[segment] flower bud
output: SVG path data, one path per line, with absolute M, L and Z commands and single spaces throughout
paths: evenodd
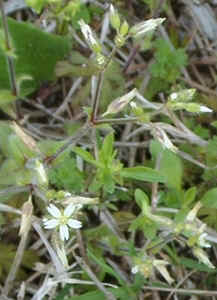
M 196 92 L 196 89 L 184 89 L 178 92 L 173 92 L 169 97 L 169 101 L 180 102 L 187 102 L 191 101 L 194 97 Z
M 195 219 L 198 212 L 202 206 L 201 202 L 198 202 L 188 214 L 186 218 L 186 221 L 189 222 L 193 222 Z
M 158 18 L 156 19 L 151 19 L 137 24 L 133 26 L 130 30 L 130 34 L 135 38 L 140 37 L 151 31 L 154 31 L 158 25 L 159 26 L 163 21 L 164 23 L 165 18 Z
M 101 51 L 101 46 L 97 40 L 97 39 L 91 29 L 89 25 L 87 25 L 82 19 L 78 22 L 81 28 L 81 30 L 87 43 L 94 53 L 100 53 Z
M 125 20 L 121 26 L 120 31 L 120 35 L 124 37 L 125 36 L 127 35 L 129 30 L 129 26 L 127 22 Z
M 126 39 L 126 38 L 119 34 L 118 33 L 115 37 L 115 41 L 114 39 L 115 44 L 118 48 L 122 48 L 120 47 L 124 46 Z
M 22 215 L 20 228 L 19 235 L 23 235 L 27 234 L 30 228 L 31 224 L 31 220 L 33 212 L 33 207 L 31 199 L 31 196 L 30 196 L 28 201 L 23 204 L 22 211 Z
M 215 267 L 210 261 L 207 255 L 201 248 L 197 247 L 196 246 L 193 250 L 193 254 L 197 257 L 199 261 L 206 265 L 210 268 L 215 268 Z
M 120 18 L 117 12 L 114 8 L 113 5 L 110 5 L 110 22 L 113 28 L 118 32 L 120 27 Z
M 116 99 L 109 105 L 107 111 L 102 115 L 104 116 L 108 114 L 112 114 L 120 112 L 136 95 L 137 91 L 138 90 L 134 89 L 133 90 L 123 96 Z

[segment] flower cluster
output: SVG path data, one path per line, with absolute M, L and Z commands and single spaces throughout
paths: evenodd
M 135 274 L 139 272 L 140 273 L 145 277 L 147 278 L 153 275 L 154 267 L 164 278 L 170 285 L 174 280 L 170 275 L 167 270 L 166 267 L 169 263 L 168 262 L 164 260 L 154 259 L 147 256 L 143 256 L 142 258 L 135 258 L 135 263 L 136 263 L 132 269 L 131 270 L 132 273 Z

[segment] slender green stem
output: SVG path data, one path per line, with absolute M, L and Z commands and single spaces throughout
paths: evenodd
M 108 119 L 101 119 L 97 120 L 97 118 L 94 122 L 94 124 L 98 125 L 101 124 L 111 123 L 118 124 L 123 124 L 131 122 L 135 122 L 139 121 L 138 118 L 134 117 L 130 117 L 128 118 L 124 118 Z
M 99 104 L 100 97 L 103 83 L 104 78 L 104 74 L 109 64 L 114 56 L 116 52 L 116 45 L 112 50 L 112 51 L 103 69 L 99 75 L 99 77 L 97 83 L 96 93 L 94 99 L 92 109 L 91 121 L 94 125 L 97 117 L 97 115 Z
M 91 120 L 94 124 L 95 122 L 95 120 L 97 116 L 98 109 L 99 103 L 101 92 L 104 76 L 104 74 L 105 70 L 104 70 L 100 73 L 97 83 L 97 87 L 95 97 L 93 102 L 93 106 Z

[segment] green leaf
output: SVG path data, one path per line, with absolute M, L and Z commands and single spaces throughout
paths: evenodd
M 90 250 L 89 248 L 88 250 L 88 254 L 90 257 L 91 258 L 100 266 L 101 266 L 101 267 L 104 271 L 105 272 L 115 277 L 119 282 L 119 283 L 123 285 L 123 281 L 119 275 L 108 265 L 107 265 L 103 259 L 104 258 L 100 258 L 100 259 L 93 254 Z
M 111 134 L 108 134 L 104 140 L 102 148 L 100 152 L 102 157 L 105 162 L 109 161 L 109 159 L 112 155 L 113 153 L 113 149 L 114 137 L 113 133 L 109 133 Z
M 121 170 L 120 175 L 126 178 L 130 178 L 132 179 L 150 182 L 162 182 L 162 183 L 166 182 L 166 179 L 164 175 L 162 175 L 159 171 L 149 168 L 145 167 L 141 167 L 137 166 L 139 167 L 123 168 L 125 169 Z
M 189 207 L 189 206 L 195 199 L 197 191 L 197 188 L 196 187 L 192 187 L 190 188 L 185 192 L 184 197 L 183 203 L 184 207 Z
M 47 0 L 25 0 L 26 4 L 31 7 L 38 13 L 40 13 L 45 4 L 46 4 Z
M 217 188 L 212 188 L 214 189 L 210 189 L 208 192 L 207 191 L 203 197 L 202 196 L 201 203 L 202 203 L 204 207 L 211 208 L 217 208 Z
M 149 198 L 148 197 L 142 190 L 138 189 L 136 189 L 135 194 L 135 198 L 136 202 L 140 208 L 141 208 L 144 215 L 145 215 L 150 212 L 149 202 Z
M 214 121 L 210 124 L 213 126 L 217 128 L 217 121 Z
M 72 193 L 77 192 L 75 193 L 81 192 L 84 187 L 84 176 L 82 172 L 76 167 L 76 164 L 75 159 L 69 156 L 57 164 L 52 168 L 48 170 L 49 182 L 60 190 L 66 190 Z
M 6 104 L 7 104 L 16 100 L 17 98 L 17 96 L 13 95 L 11 91 L 12 90 L 0 90 L 0 103 L 1 105 Z
M 101 166 L 99 162 L 97 162 L 91 154 L 87 151 L 82 148 L 78 147 L 73 147 L 72 151 L 79 155 L 81 157 L 86 161 L 96 166 L 96 167 L 100 167 Z
M 157 141 L 152 140 L 150 147 L 150 150 L 152 155 L 156 160 L 156 158 L 160 152 L 162 156 L 160 163 L 159 171 L 165 176 L 166 182 L 169 188 L 173 188 L 179 190 L 177 191 L 181 190 L 182 176 L 183 172 L 182 165 L 180 158 L 174 153 L 166 149 L 163 150 L 161 144 Z
M 148 239 L 152 239 L 155 238 L 157 231 L 158 228 L 156 224 L 151 219 L 146 216 L 141 215 L 136 218 L 136 219 L 132 221 L 130 227 L 129 226 L 129 231 L 142 230 L 144 234 Z
M 15 49 L 16 59 L 14 59 L 15 69 L 17 79 L 24 75 L 31 76 L 33 80 L 22 83 L 21 92 L 20 91 L 21 96 L 26 95 L 34 90 L 44 81 L 55 79 L 54 69 L 57 61 L 61 60 L 70 52 L 70 44 L 69 40 L 55 35 L 46 33 L 30 24 L 23 22 L 18 22 L 8 17 L 8 26 L 13 46 Z M 4 51 L 0 47 L 0 90 L 10 90 L 10 84 L 7 61 Z M 0 29 L 1 27 L 1 18 L 0 20 Z
M 216 271 L 208 267 L 207 265 L 203 264 L 191 259 L 183 257 L 180 258 L 180 263 L 187 268 L 194 270 L 196 270 L 202 272 L 210 272 L 215 273 Z

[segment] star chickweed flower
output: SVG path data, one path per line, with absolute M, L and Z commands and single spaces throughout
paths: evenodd
M 50 204 L 47 208 L 47 210 L 51 216 L 51 218 L 46 218 L 43 220 L 44 226 L 47 229 L 52 229 L 56 228 L 59 232 L 60 238 L 62 241 L 70 239 L 69 238 L 69 228 L 76 229 L 78 229 L 82 227 L 82 223 L 79 221 L 70 217 L 73 215 L 81 208 L 81 205 L 77 204 L 79 205 L 70 204 L 62 211 L 52 204 Z

